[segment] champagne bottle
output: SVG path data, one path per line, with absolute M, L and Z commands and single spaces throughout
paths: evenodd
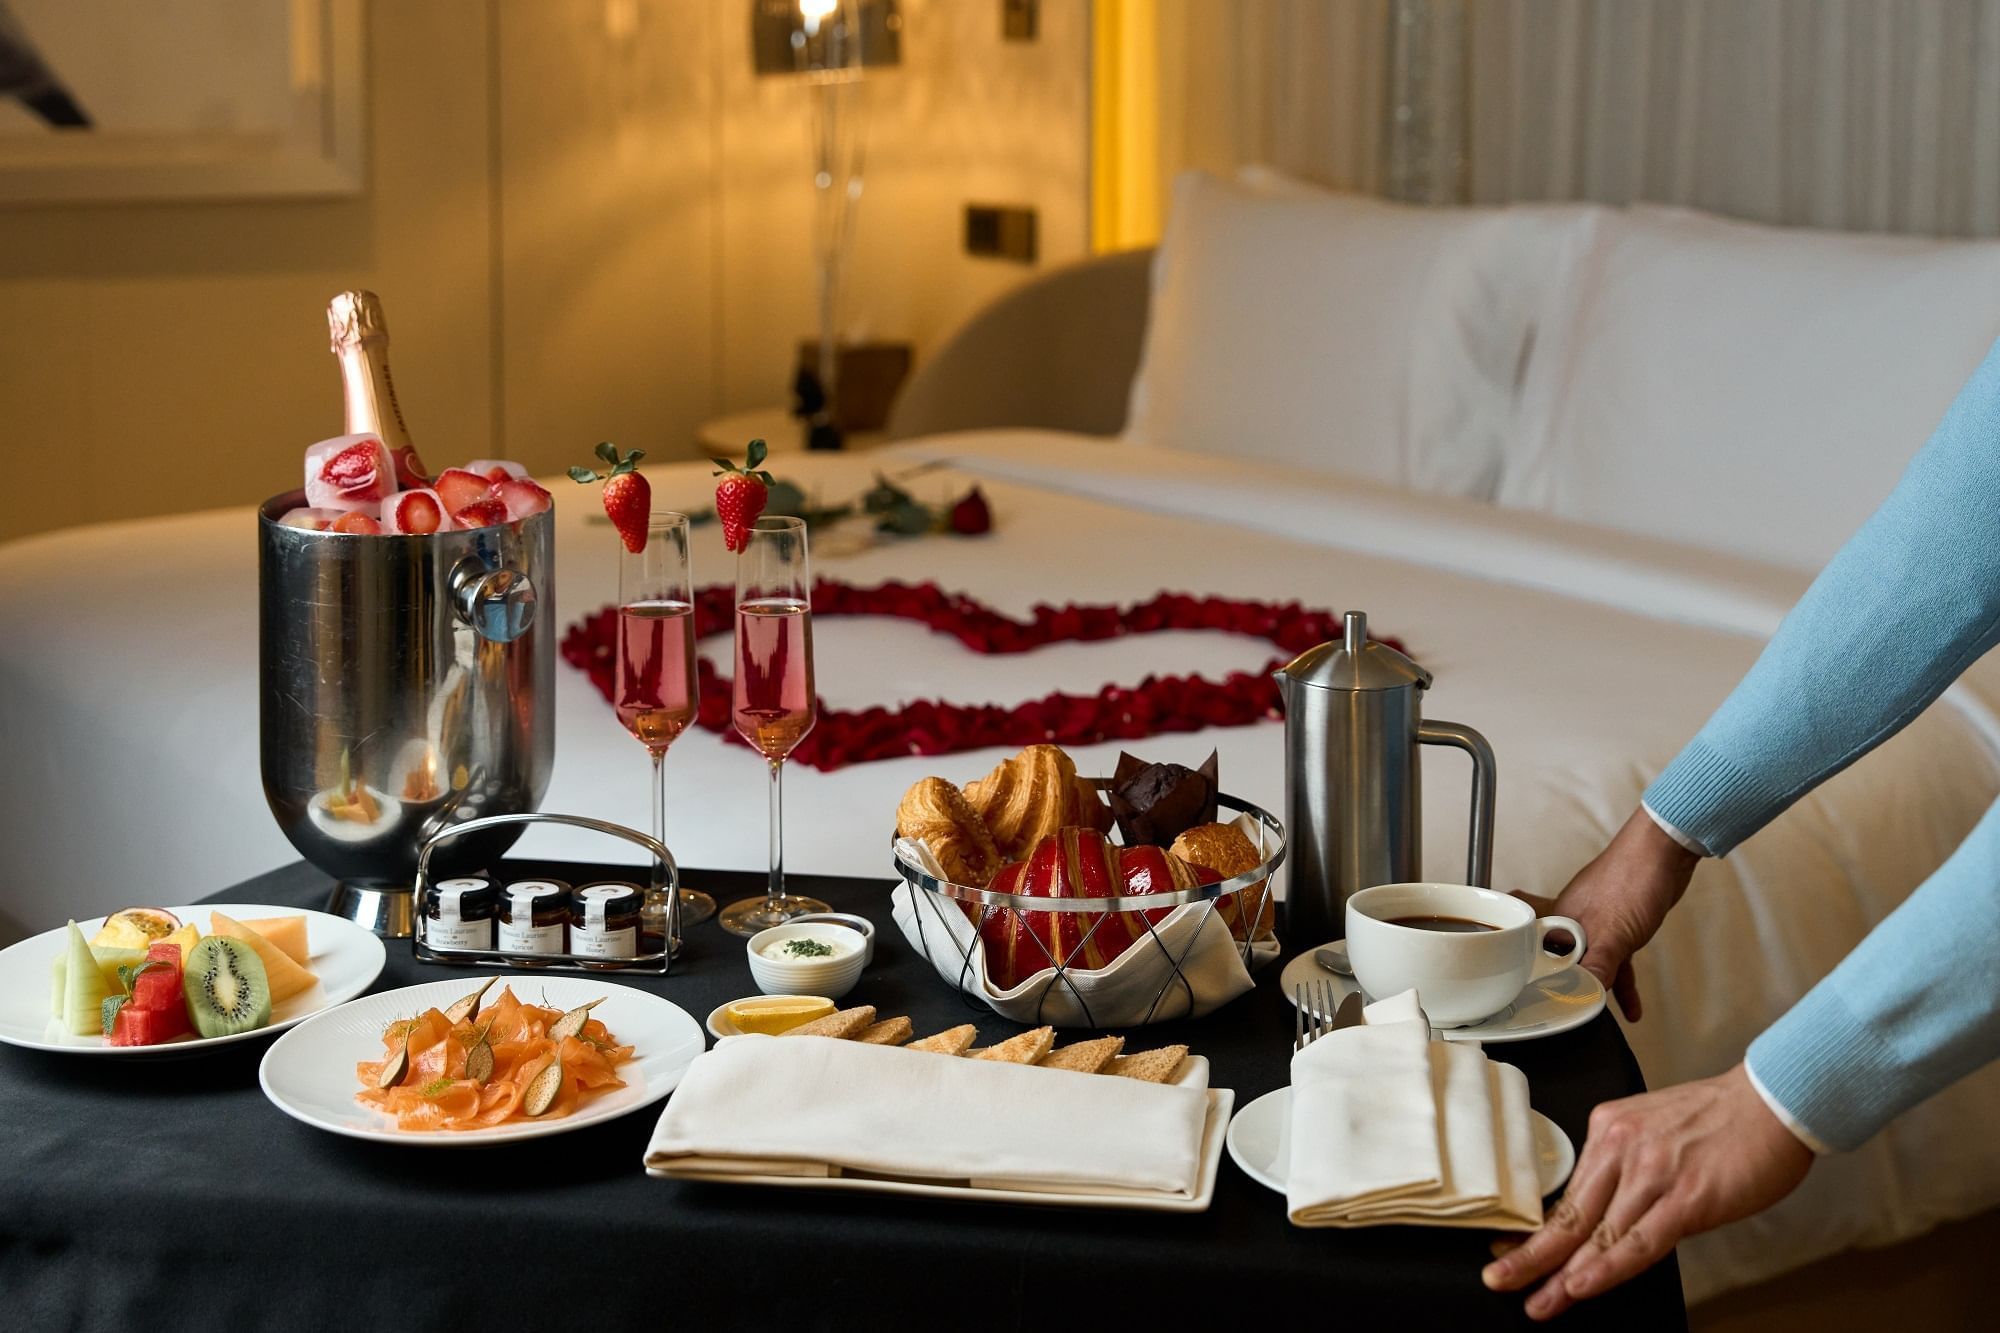
M 402 417 L 389 369 L 388 354 L 389 337 L 379 298 L 372 291 L 356 290 L 340 292 L 330 301 L 327 312 L 332 349 L 342 378 L 345 422 L 344 433 L 376 435 L 394 458 L 398 485 L 406 490 L 431 484 Z

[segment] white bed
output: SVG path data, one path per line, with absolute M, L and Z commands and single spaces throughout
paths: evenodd
M 875 469 L 947 460 L 915 483 L 940 498 L 976 476 L 998 515 L 993 535 L 871 547 L 825 535 L 816 543 L 818 573 L 863 582 L 928 578 L 1023 614 L 1037 601 L 1136 601 L 1168 588 L 1364 610 L 1436 674 L 1427 712 L 1473 725 L 1492 740 L 1499 762 L 1497 882 L 1552 894 L 1613 830 L 1754 659 L 1759 647 L 1833 547 L 1877 502 L 2000 328 L 2000 245 L 1797 234 L 1656 209 L 1403 210 L 1326 196 L 1260 174 L 1243 187 L 1184 181 L 1148 293 L 1129 259 L 1072 286 L 1008 305 L 1008 321 L 973 329 L 912 388 L 905 417 L 990 399 L 957 390 L 1009 354 L 1101 344 L 1103 368 L 1138 367 L 1124 440 L 1005 429 L 933 435 L 860 457 L 787 457 L 781 470 L 827 495 L 851 494 Z M 256 767 L 255 525 L 248 509 L 78 530 L 0 546 L 0 942 L 67 917 L 143 901 L 183 901 L 295 858 L 266 812 Z M 1649 1017 L 1627 1029 L 1655 1086 L 1721 1071 L 1945 857 L 2000 792 L 2000 665 L 1982 663 L 1875 755 L 1804 800 L 1723 862 L 1710 862 L 1639 964 Z M 1683 1270 L 1692 1301 L 1860 1244 L 1885 1244 L 2000 1204 L 2000 1067 L 1985 1070 L 1904 1117 L 1862 1151 L 1822 1162 L 1799 1193 L 1764 1215 L 1685 1244 Z M 821 693 L 835 706 L 925 698 L 1009 702 L 1151 673 L 1257 666 L 1271 655 L 1264 643 L 1191 633 L 1057 646 L 1023 657 L 981 658 L 903 622 L 824 620 L 816 631 Z M 787 776 L 788 862 L 795 869 L 888 877 L 886 843 L 896 799 L 914 779 L 982 775 L 1000 752 L 863 765 Z M 765 782 L 761 763 L 706 732 L 684 737 L 669 759 L 670 843 L 689 866 L 759 869 L 765 858 Z M 557 761 L 544 807 L 641 824 L 646 818 L 646 761 L 580 671 L 558 668 Z M 1277 724 L 1151 739 L 1138 752 L 1195 762 L 1214 745 L 1226 789 L 1275 809 L 1282 805 L 1281 728 Z M 566 625 L 614 594 L 614 537 L 557 482 L 558 619 Z M 1462 873 L 1466 772 L 1449 752 L 1426 753 L 1425 868 L 1439 877 Z M 1126 379 L 1091 387 L 1086 363 L 997 381 L 1030 391 L 1042 381 L 1100 415 Z M 705 463 L 648 469 L 662 502 L 701 504 L 712 483 Z M 568 833 L 531 834 L 522 849 L 554 856 L 606 858 L 618 847 Z M 698 581 L 728 580 L 732 567 L 713 528 L 697 536 Z M 1151 308 L 1108 318 L 1105 301 L 1122 292 Z M 1040 337 L 1023 320 L 1067 320 L 1066 339 Z M 1108 771 L 1113 746 L 1078 754 L 1085 769 Z
M 1039 600 L 1136 600 L 1164 588 L 1362 608 L 1437 674 L 1429 710 L 1482 728 L 1500 758 L 1496 879 L 1501 885 L 1552 893 L 1630 811 L 1641 789 L 1746 668 L 1804 576 L 1664 546 L 1640 548 L 1561 520 L 1339 481 L 1279 477 L 1274 469 L 1070 436 L 998 431 L 919 442 L 863 458 L 787 459 L 785 471 L 835 492 L 865 484 L 869 468 L 948 456 L 959 463 L 922 481 L 943 490 L 979 476 L 998 514 L 997 532 L 979 541 L 936 538 L 840 553 L 841 541 L 821 542 L 817 571 L 857 582 L 928 576 L 1018 614 Z M 11 934 L 135 901 L 185 900 L 294 858 L 263 807 L 256 756 L 253 516 L 245 509 L 71 532 L 0 547 L 0 751 L 8 755 L 0 906 Z M 1726 862 L 1709 863 L 1641 967 L 1653 1017 L 1629 1031 L 1654 1084 L 1715 1072 L 1940 861 L 2000 789 L 2000 757 L 1976 694 L 1961 690 L 1935 707 L 1874 759 L 1836 780 Z M 2000 1071 L 1989 1070 L 1902 1120 L 1866 1151 L 1824 1163 L 1802 1193 L 1771 1214 L 1684 1247 L 1688 1292 L 1697 1299 L 1856 1242 L 1883 1241 L 2000 1200 L 2000 1168 L 1982 1135 L 2000 1104 Z M 1262 662 L 1269 646 L 1228 636 L 1175 634 L 1052 648 L 1024 659 L 979 658 L 908 623 L 830 619 L 818 626 L 821 690 L 836 705 L 927 697 L 1004 702 L 1156 671 L 1215 671 Z M 788 775 L 788 862 L 797 869 L 880 875 L 896 797 L 919 775 L 980 775 L 999 751 Z M 764 859 L 764 780 L 757 759 L 707 733 L 691 733 L 670 756 L 674 848 L 690 865 L 756 869 Z M 645 761 L 580 671 L 558 667 L 558 759 L 544 808 L 644 822 Z M 1276 809 L 1282 803 L 1281 727 L 1270 724 L 1149 740 L 1139 752 L 1191 760 L 1218 746 L 1225 787 Z M 615 539 L 584 502 L 558 505 L 558 605 L 564 625 L 612 595 Z M 1426 754 L 1426 866 L 1453 877 L 1463 864 L 1465 767 L 1454 756 Z M 651 470 L 661 500 L 694 505 L 710 485 L 702 464 Z M 615 856 L 617 846 L 552 832 L 522 848 L 559 856 Z M 731 566 L 712 527 L 696 538 L 697 580 L 722 580 Z M 1115 746 L 1079 753 L 1085 767 L 1108 768 Z

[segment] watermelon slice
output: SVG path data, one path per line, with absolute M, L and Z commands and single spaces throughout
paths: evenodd
M 141 1009 L 129 1002 L 117 1012 L 108 1041 L 111 1046 L 144 1046 L 164 1043 L 186 1034 L 189 1030 L 184 1004 L 180 1009 Z

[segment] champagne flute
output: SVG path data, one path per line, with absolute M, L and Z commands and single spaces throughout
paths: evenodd
M 732 715 L 734 728 L 764 756 L 770 769 L 770 869 L 767 895 L 731 903 L 719 918 L 725 929 L 745 937 L 801 914 L 829 910 L 824 902 L 785 893 L 783 874 L 781 777 L 783 761 L 816 723 L 807 533 L 803 520 L 791 517 L 764 517 L 755 521 L 737 561 L 736 623 Z
M 668 748 L 696 717 L 698 702 L 688 520 L 683 514 L 657 511 L 649 516 L 646 545 L 636 554 L 620 544 L 619 591 L 614 699 L 619 722 L 652 754 L 652 835 L 665 844 L 665 796 L 663 761 Z M 686 927 L 714 915 L 717 906 L 710 895 L 685 888 L 680 890 L 679 924 Z M 663 917 L 664 888 L 656 882 L 647 902 L 647 917 Z M 670 949 L 677 934 L 662 921 L 660 933 Z

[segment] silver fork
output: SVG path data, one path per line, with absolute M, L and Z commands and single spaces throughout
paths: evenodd
M 1328 982 L 1302 983 L 1295 990 L 1295 1052 L 1330 1032 L 1333 1007 L 1325 1002 L 1326 997 L 1319 993 L 1327 988 Z

